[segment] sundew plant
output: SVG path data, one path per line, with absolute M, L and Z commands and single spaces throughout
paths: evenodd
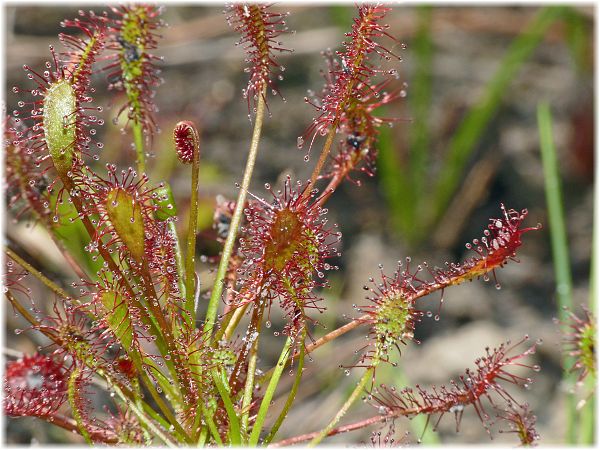
M 83 11 L 61 23 L 60 47 L 50 46 L 46 63 L 40 67 L 23 66 L 23 80 L 7 93 L 17 98 L 18 108 L 3 117 L 6 205 L 12 223 L 28 222 L 44 228 L 76 280 L 45 272 L 11 240 L 4 240 L 4 292 L 8 313 L 24 318 L 28 327 L 9 331 L 18 335 L 39 335 L 37 350 L 7 359 L 4 371 L 4 414 L 11 417 L 32 417 L 77 434 L 88 444 L 186 446 L 314 446 L 343 433 L 351 443 L 353 431 L 369 429 L 373 446 L 414 443 L 444 420 L 455 421 L 458 431 L 464 410 L 472 409 L 490 438 L 499 430 L 514 435 L 514 445 L 536 445 L 536 414 L 518 392 L 530 386 L 540 368 L 534 356 L 540 341 L 528 336 L 506 336 L 505 342 L 481 342 L 483 352 L 458 378 L 430 386 L 386 385 L 377 379 L 382 368 L 401 370 L 403 349 L 419 343 L 414 334 L 422 322 L 443 320 L 443 293 L 471 281 L 501 288 L 497 277 L 505 265 L 519 264 L 518 251 L 541 225 L 531 220 L 526 209 L 498 203 L 496 212 L 466 246 L 471 255 L 464 260 L 444 262 L 431 255 L 431 263 L 413 261 L 406 255 L 396 255 L 397 266 L 375 268 L 381 275 L 364 279 L 366 297 L 350 300 L 355 303 L 353 316 L 331 320 L 327 292 L 341 256 L 344 225 L 329 219 L 328 202 L 345 183 L 370 184 L 378 166 L 378 148 L 382 130 L 406 119 L 386 115 L 388 105 L 403 101 L 410 89 L 401 77 L 402 54 L 410 53 L 387 23 L 389 4 L 357 4 L 336 49 L 323 48 L 322 82 L 306 95 L 304 104 L 294 106 L 285 100 L 285 80 L 292 76 L 280 61 L 293 50 L 280 41 L 290 32 L 283 6 L 250 3 L 226 5 L 223 17 L 245 53 L 245 84 L 235 87 L 247 109 L 249 124 L 246 148 L 237 148 L 237 158 L 246 161 L 232 198 L 220 194 L 212 211 L 212 233 L 201 233 L 203 143 L 202 118 L 184 115 L 171 130 L 159 130 L 160 109 L 154 93 L 171 87 L 161 73 L 161 33 L 166 29 L 161 6 L 137 3 Z M 307 369 L 325 345 L 335 352 L 341 336 L 358 329 L 365 338 L 337 373 L 340 378 L 352 375 L 357 381 L 336 406 L 335 413 L 314 430 L 295 423 L 296 434 L 281 438 L 279 433 L 305 384 L 318 375 Z M 311 175 L 304 180 L 289 173 L 277 180 L 260 180 L 265 189 L 251 190 L 255 166 L 259 167 L 264 135 L 277 126 L 278 117 L 270 111 L 274 101 L 286 108 L 312 108 L 314 118 L 280 150 L 302 160 Z M 575 318 L 568 345 L 583 376 L 594 371 L 593 323 Z M 180 165 L 188 165 L 187 195 L 174 195 L 170 184 L 182 180 L 154 179 L 148 170 L 150 155 L 172 152 Z M 105 128 L 117 128 L 133 149 L 117 156 L 117 141 L 97 139 Z M 423 428 L 408 436 L 395 431 L 399 421 L 424 417 Z M 345 416 L 361 401 L 370 405 L 371 414 L 350 420 Z M 97 91 L 108 90 L 111 108 L 95 101 Z M 433 311 L 422 302 L 428 295 L 440 304 Z M 279 347 L 274 354 L 264 343 L 267 335 Z

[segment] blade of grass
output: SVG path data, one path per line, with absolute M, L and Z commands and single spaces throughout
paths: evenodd
M 427 168 L 429 160 L 429 113 L 431 101 L 431 80 L 433 49 L 431 37 L 431 6 L 418 7 L 419 24 L 411 48 L 411 55 L 414 59 L 415 65 L 414 74 L 411 79 L 409 99 L 411 123 L 407 130 L 409 134 L 408 141 L 409 157 L 406 163 L 401 162 L 396 153 L 390 129 L 382 129 L 379 142 L 379 172 L 391 215 L 393 227 L 398 230 L 407 241 L 415 243 L 419 238 L 422 228 L 414 226 L 418 212 L 417 210 L 422 203 L 417 200 L 423 197 L 427 179 Z
M 561 328 L 561 333 L 567 333 L 569 329 L 567 309 L 572 312 L 572 285 L 570 261 L 563 207 L 563 203 L 556 151 L 553 138 L 552 119 L 551 112 L 548 104 L 544 102 L 538 105 L 537 115 L 544 175 L 550 235 L 556 282 L 556 291 L 558 303 L 558 315 L 562 323 Z M 567 393 L 566 417 L 567 421 L 566 434 L 567 443 L 576 444 L 576 427 L 577 415 L 575 398 L 572 393 Z M 576 374 L 569 369 L 573 364 L 573 358 L 564 353 L 563 358 L 563 380 L 569 388 L 573 387 L 576 380 Z
M 396 152 L 393 142 L 391 129 L 387 128 L 382 128 L 379 137 L 379 148 L 378 163 L 377 167 L 381 185 L 389 207 L 392 225 L 396 229 L 401 230 L 407 237 L 413 227 L 411 226 L 412 208 L 413 202 L 411 185 L 408 177 L 409 167 L 401 161 Z
M 592 393 L 580 412 L 580 426 L 578 430 L 579 441 L 579 445 L 593 446 L 595 442 L 596 420 L 596 377 L 589 374 L 585 380 L 584 384 L 586 392 Z M 588 305 L 589 310 L 595 315 L 597 310 L 596 283 L 596 272 L 597 250 L 596 243 L 598 234 L 597 229 L 599 225 L 596 219 L 593 226 L 591 249 L 590 275 Z M 598 195 L 598 190 L 597 186 L 595 194 Z
M 257 446 L 262 428 L 273 397 L 283 371 L 286 365 L 286 361 L 289 356 L 293 343 L 293 341 L 288 337 L 284 346 L 272 376 L 266 390 L 262 401 L 248 442 L 248 446 Z
M 202 412 L 203 416 L 214 439 L 217 444 L 218 445 L 222 447 L 224 445 L 221 438 L 217 428 L 213 420 L 212 419 L 211 415 L 206 409 L 203 405 L 202 408 Z
M 431 6 L 422 6 L 417 9 L 418 17 L 418 26 L 412 47 L 412 54 L 415 61 L 415 71 L 411 82 L 409 100 L 410 111 L 413 122 L 409 128 L 410 171 L 412 190 L 411 217 L 406 219 L 410 224 L 414 224 L 415 216 L 419 215 L 418 208 L 425 205 L 417 200 L 423 198 L 427 184 L 427 168 L 429 163 L 430 131 L 429 122 L 432 93 L 432 63 L 434 51 L 431 35 L 431 19 L 432 13 Z M 412 241 L 419 240 L 421 227 L 410 226 L 403 231 L 410 233 L 406 236 Z
M 581 13 L 570 7 L 565 14 L 565 39 L 568 46 L 576 69 L 581 72 L 589 71 L 593 73 L 593 66 L 591 62 L 591 57 L 593 50 L 592 23 L 587 21 Z
M 224 373 L 215 369 L 212 373 L 213 379 L 221 397 L 229 419 L 229 426 L 230 426 L 228 434 L 231 445 L 240 446 L 241 444 L 241 433 L 239 421 L 234 409 L 233 404 L 224 380 Z
M 513 41 L 505 55 L 499 64 L 499 68 L 485 89 L 481 98 L 469 111 L 452 138 L 447 152 L 441 165 L 442 169 L 433 190 L 431 205 L 426 222 L 429 228 L 441 217 L 463 177 L 464 169 L 480 138 L 500 105 L 502 99 L 510 84 L 523 64 L 529 57 L 544 37 L 550 26 L 564 15 L 565 8 L 552 6 L 541 9 L 534 19 L 523 33 Z
M 287 415 L 294 401 L 301 381 L 304 368 L 304 359 L 306 351 L 305 345 L 302 345 L 298 359 L 298 365 L 294 382 L 285 404 L 266 438 L 262 444 L 269 444 L 273 439 Z M 301 338 L 303 342 L 306 337 L 306 329 L 304 327 Z

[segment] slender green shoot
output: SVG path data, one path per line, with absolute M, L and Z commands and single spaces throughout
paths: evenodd
M 192 166 L 191 195 L 190 203 L 189 220 L 187 235 L 187 247 L 185 263 L 186 280 L 185 283 L 186 301 L 185 303 L 186 317 L 189 326 L 194 326 L 196 317 L 195 293 L 196 278 L 195 265 L 196 243 L 198 212 L 198 192 L 199 178 L 200 158 L 199 143 L 196 142 L 196 147 L 194 151 Z
M 501 103 L 502 98 L 508 90 L 510 84 L 524 63 L 542 40 L 551 25 L 560 19 L 565 9 L 561 7 L 550 6 L 541 9 L 534 19 L 520 36 L 513 41 L 506 54 L 498 64 L 498 70 L 485 88 L 482 97 L 470 110 L 456 132 L 453 136 L 441 167 L 443 168 L 434 186 L 433 197 L 430 211 L 431 215 L 426 222 L 430 226 L 438 220 L 445 210 L 463 177 L 464 169 L 468 162 L 480 139 Z
M 138 174 L 142 175 L 141 174 L 146 172 L 145 157 L 144 139 L 143 132 L 143 128 L 141 123 L 137 121 L 132 121 L 132 129 L 134 141 L 136 152 L 136 165 Z
M 252 432 L 248 441 L 248 446 L 256 446 L 259 440 L 261 431 L 273 397 L 283 371 L 286 365 L 286 361 L 290 355 L 293 343 L 292 339 L 288 338 L 286 341 L 266 390 L 257 415 Z
M 258 101 L 253 133 L 247 161 L 240 190 L 236 202 L 236 206 L 232 217 L 228 234 L 224 246 L 208 306 L 205 320 L 204 331 L 208 336 L 212 331 L 217 314 L 218 306 L 224 286 L 224 280 L 233 249 L 238 229 L 240 224 L 248 190 L 256 161 L 266 106 L 265 103 L 266 87 L 258 97 Z
M 569 250 L 561 189 L 561 181 L 558 167 L 557 156 L 553 138 L 552 118 L 549 105 L 545 102 L 538 105 L 537 115 L 543 166 L 550 235 L 556 282 L 556 289 L 558 308 L 558 315 L 563 324 L 561 332 L 568 333 L 568 315 L 566 309 L 573 311 L 572 296 L 572 283 Z M 567 434 L 566 439 L 569 444 L 575 444 L 577 440 L 576 431 L 577 411 L 574 397 L 570 392 L 567 396 L 566 414 L 567 424 Z M 573 388 L 576 378 L 576 374 L 569 370 L 573 363 L 573 358 L 565 354 L 563 358 L 563 379 L 569 388 Z
M 224 373 L 217 370 L 213 370 L 212 375 L 213 379 L 221 397 L 229 419 L 229 436 L 230 444 L 238 446 L 241 445 L 241 433 L 239 421 L 237 416 L 230 396 L 228 391 L 227 380 Z
M 374 365 L 365 371 L 365 372 L 350 396 L 335 416 L 325 428 L 314 438 L 309 442 L 308 447 L 313 447 L 319 444 L 343 417 L 358 398 L 362 394 L 365 387 L 368 382 L 373 379 L 373 374 L 375 369 Z
M 302 344 L 298 358 L 298 365 L 293 385 L 289 393 L 285 404 L 266 438 L 264 440 L 264 444 L 268 444 L 272 441 L 288 413 L 295 399 L 302 377 L 304 367 L 304 363 L 306 351 L 305 345 Z M 306 337 L 306 328 L 304 327 L 301 338 L 303 342 Z

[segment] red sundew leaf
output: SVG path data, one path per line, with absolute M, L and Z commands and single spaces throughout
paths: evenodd
M 340 240 L 341 234 L 328 225 L 325 216 L 327 210 L 320 207 L 319 202 L 305 192 L 306 186 L 299 183 L 295 190 L 288 176 L 283 192 L 274 193 L 268 185 L 273 198 L 271 205 L 260 198 L 250 202 L 246 210 L 247 225 L 241 231 L 246 234 L 240 241 L 240 250 L 245 258 L 241 271 L 243 276 L 240 289 L 235 298 L 236 306 L 265 300 L 268 309 L 274 301 L 278 301 L 290 321 L 286 330 L 293 334 L 301 328 L 308 316 L 308 310 L 313 309 L 320 311 L 324 309 L 319 303 L 321 299 L 314 294 L 314 288 L 325 285 L 322 281 L 325 271 L 337 268 L 328 263 L 329 259 L 339 254 L 333 245 Z
M 11 416 L 33 416 L 46 418 L 52 417 L 67 399 L 67 382 L 69 369 L 65 366 L 62 359 L 43 355 L 37 353 L 30 356 L 26 355 L 16 361 L 7 362 L 4 384 L 4 413 Z
M 326 83 L 320 96 L 312 101 L 307 97 L 305 101 L 315 107 L 319 114 L 298 141 L 298 147 L 302 148 L 306 139 L 310 140 L 309 151 L 318 135 L 326 135 L 331 127 L 335 125 L 338 131 L 354 137 L 349 144 L 356 147 L 356 143 L 365 141 L 365 149 L 373 147 L 377 138 L 377 127 L 388 120 L 378 118 L 373 115 L 373 110 L 397 98 L 400 92 L 389 94 L 384 91 L 389 81 L 388 77 L 396 74 L 395 70 L 385 71 L 375 66 L 371 58 L 376 55 L 386 60 L 399 57 L 378 42 L 383 37 L 396 40 L 387 33 L 388 26 L 382 23 L 390 8 L 380 4 L 366 4 L 357 6 L 358 16 L 354 20 L 351 31 L 345 35 L 349 38 L 343 44 L 344 50 L 336 52 L 337 59 L 329 52 L 324 53 L 329 66 L 325 76 Z M 383 75 L 383 81 L 374 81 L 377 75 Z
M 154 5 L 140 4 L 133 4 L 116 7 L 110 7 L 114 17 L 107 18 L 108 35 L 107 50 L 114 52 L 105 59 L 109 63 L 102 69 L 108 72 L 109 88 L 125 92 L 128 101 L 119 109 L 115 122 L 122 113 L 127 112 L 127 123 L 132 122 L 141 124 L 143 130 L 147 137 L 151 137 L 159 130 L 154 115 L 157 110 L 154 100 L 155 91 L 163 83 L 157 64 L 163 59 L 150 53 L 157 48 L 159 36 L 156 31 L 166 25 L 160 18 L 163 8 Z
M 413 388 L 405 388 L 401 390 L 383 385 L 375 389 L 370 397 L 373 403 L 379 410 L 381 415 L 393 419 L 400 416 L 411 417 L 420 414 L 431 416 L 438 414 L 438 418 L 434 425 L 434 430 L 445 413 L 454 413 L 458 431 L 464 408 L 470 406 L 474 408 L 480 420 L 488 433 L 491 424 L 490 415 L 485 411 L 484 402 L 496 410 L 500 407 L 496 402 L 501 402 L 506 405 L 519 404 L 507 390 L 505 384 L 512 384 L 524 387 L 533 381 L 529 378 L 524 378 L 513 373 L 510 369 L 516 367 L 526 367 L 538 372 L 539 367 L 527 365 L 521 361 L 524 357 L 535 353 L 537 343 L 532 345 L 522 353 L 510 357 L 512 350 L 530 338 L 527 336 L 516 344 L 511 346 L 509 341 L 492 350 L 486 347 L 486 354 L 476 360 L 476 371 L 467 369 L 464 375 L 460 377 L 458 382 L 451 380 L 449 388 L 443 385 L 439 388 L 433 385 L 431 389 L 425 389 L 417 385 Z
M 414 330 L 417 323 L 421 321 L 424 314 L 416 305 L 417 300 L 436 291 L 442 291 L 447 288 L 482 276 L 487 282 L 490 272 L 495 276 L 495 270 L 516 257 L 516 251 L 521 245 L 521 237 L 523 233 L 541 228 L 539 224 L 535 227 L 521 228 L 521 224 L 527 215 L 527 209 L 520 212 L 511 209 L 507 210 L 501 203 L 503 218 L 492 218 L 482 238 L 473 240 L 473 245 L 467 243 L 467 248 L 475 250 L 477 256 L 468 259 L 460 264 L 446 264 L 448 269 L 432 268 L 425 262 L 411 270 L 411 259 L 406 257 L 406 265 L 399 261 L 397 269 L 392 276 L 385 275 L 381 266 L 381 280 L 376 285 L 374 279 L 370 280 L 374 287 L 364 286 L 365 290 L 370 291 L 372 295 L 367 298 L 371 303 L 355 308 L 364 315 L 359 320 L 370 325 L 369 341 L 365 347 L 365 351 L 358 364 L 370 366 L 376 360 L 389 361 L 389 352 L 400 344 L 414 339 Z M 432 278 L 426 279 L 421 274 L 426 268 Z
M 264 97 L 263 91 L 269 87 L 273 95 L 281 95 L 276 85 L 274 78 L 283 79 L 282 73 L 284 69 L 278 62 L 275 56 L 275 52 L 292 52 L 293 50 L 283 48 L 277 40 L 278 36 L 288 31 L 284 18 L 289 14 L 278 13 L 271 11 L 272 5 L 243 3 L 229 5 L 226 11 L 228 14 L 226 18 L 230 26 L 242 36 L 236 45 L 242 45 L 247 55 L 248 67 L 245 71 L 250 73 L 250 79 L 247 86 L 243 91 L 243 96 L 247 99 L 249 111 L 252 102 L 256 113 L 256 103 L 259 95 Z

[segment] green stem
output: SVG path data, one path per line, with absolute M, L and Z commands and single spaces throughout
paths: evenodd
M 5 246 L 5 253 L 12 259 L 34 276 L 58 296 L 63 299 L 72 300 L 72 297 L 67 294 L 63 289 L 58 286 L 44 275 L 24 260 L 12 250 Z
M 137 170 L 139 175 L 146 172 L 145 159 L 144 139 L 143 135 L 143 131 L 141 123 L 134 121 L 132 125 L 132 130 L 134 139 L 134 143 L 136 150 L 136 162 Z
M 199 178 L 200 152 L 198 146 L 194 150 L 194 154 L 192 166 L 191 195 L 190 203 L 189 220 L 187 239 L 187 248 L 185 265 L 186 281 L 186 298 L 185 309 L 188 314 L 186 316 L 190 321 L 187 325 L 194 326 L 196 318 L 196 308 L 194 303 L 195 289 L 195 264 L 196 242 L 198 211 L 198 190 Z
M 316 437 L 312 439 L 308 445 L 308 447 L 313 447 L 319 444 L 329 433 L 341 419 L 363 391 L 368 381 L 372 379 L 375 366 L 373 366 L 367 369 L 354 390 L 348 399 L 336 415 L 331 421 Z
M 212 377 L 221 397 L 229 419 L 229 434 L 230 444 L 238 446 L 241 445 L 241 435 L 239 423 L 226 383 L 226 378 L 224 373 L 219 369 L 212 372 Z
M 175 237 L 174 244 L 175 262 L 178 275 L 178 287 L 182 296 L 185 298 L 186 294 L 186 289 L 184 279 L 184 266 L 181 248 L 177 236 L 176 226 L 174 221 L 169 221 L 168 224 L 169 232 Z
M 286 361 L 289 357 L 290 351 L 294 343 L 292 339 L 288 337 L 280 355 L 278 362 L 266 390 L 258 412 L 254 426 L 248 442 L 248 446 L 257 446 L 262 428 L 273 397 L 283 371 L 286 365 Z
M 212 331 L 216 317 L 219 302 L 224 286 L 224 281 L 237 234 L 237 231 L 240 224 L 248 190 L 256 160 L 263 122 L 264 120 L 266 87 L 258 97 L 257 109 L 253 133 L 247 161 L 240 190 L 236 202 L 235 210 L 231 221 L 228 235 L 225 242 L 208 306 L 205 320 L 204 331 L 209 335 Z
M 241 426 L 242 436 L 247 436 L 247 430 L 254 388 L 254 384 L 258 354 L 258 347 L 264 304 L 261 302 L 255 310 L 248 330 L 251 343 L 246 379 L 244 389 L 242 401 L 242 409 Z
M 70 376 L 68 383 L 68 398 L 73 417 L 77 424 L 78 430 L 88 444 L 92 445 L 93 443 L 85 425 L 78 404 L 78 397 L 80 394 L 80 388 L 77 383 L 81 373 L 81 367 L 76 366 Z
M 156 425 L 156 424 L 145 415 L 143 411 L 138 408 L 134 403 L 129 402 L 128 404 L 131 409 L 142 422 L 153 432 L 155 436 L 162 440 L 167 446 L 173 448 L 177 447 L 168 436 L 163 433 Z M 114 386 L 112 387 L 122 400 L 126 400 L 125 396 L 118 386 Z
M 551 112 L 548 104 L 544 102 L 538 105 L 537 115 L 543 166 L 549 225 L 556 283 L 556 291 L 558 303 L 558 314 L 562 321 L 561 333 L 569 333 L 567 309 L 572 312 L 572 284 L 569 252 L 566 227 L 564 219 L 563 203 L 561 189 L 561 183 L 555 147 L 553 139 L 552 120 Z M 566 439 L 569 444 L 575 444 L 577 440 L 576 433 L 576 423 L 577 419 L 576 402 L 573 394 L 568 393 L 566 401 L 567 405 L 566 417 L 567 421 Z M 573 387 L 576 380 L 576 374 L 569 369 L 573 364 L 573 358 L 565 353 L 563 357 L 563 379 L 569 387 Z
M 210 413 L 206 409 L 203 404 L 201 407 L 202 414 L 214 439 L 218 446 L 224 446 L 221 438 L 217 428 L 214 422 Z
M 305 345 L 302 345 L 298 359 L 298 369 L 297 367 L 294 383 L 283 408 L 276 420 L 264 442 L 266 444 L 270 443 L 276 434 L 287 415 L 296 396 L 302 376 L 304 364 L 306 349 Z M 303 329 L 301 337 L 303 343 L 306 336 L 306 328 Z

